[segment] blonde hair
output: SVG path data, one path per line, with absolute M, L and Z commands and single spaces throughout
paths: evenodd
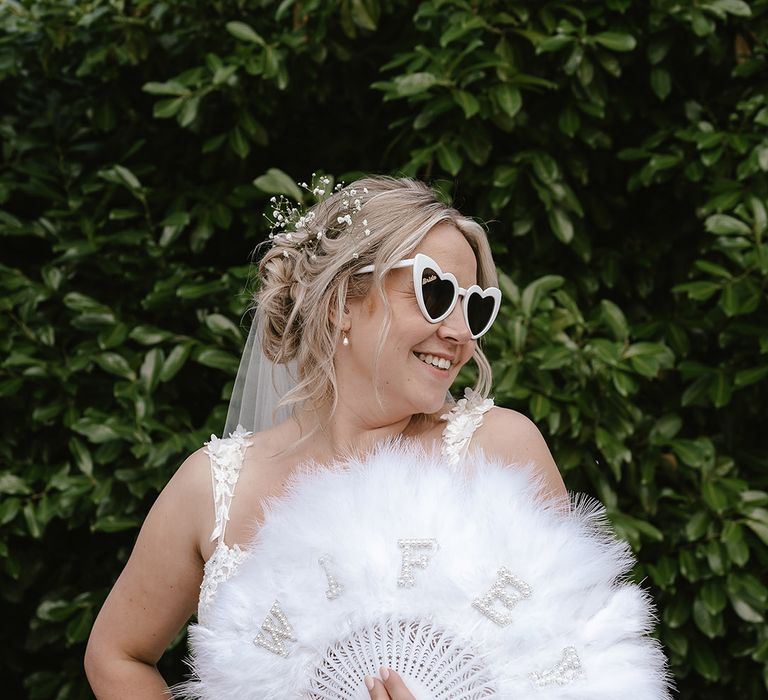
M 335 410 L 338 392 L 334 364 L 334 356 L 342 331 L 333 320 L 342 317 L 346 300 L 367 296 L 373 286 L 380 294 L 386 310 L 386 320 L 381 330 L 374 365 L 375 369 L 390 326 L 391 314 L 383 283 L 385 276 L 395 263 L 410 256 L 433 227 L 446 222 L 456 227 L 470 244 L 476 256 L 478 282 L 482 287 L 497 286 L 497 276 L 486 234 L 482 226 L 439 200 L 434 190 L 416 179 L 371 176 L 356 181 L 311 208 L 313 230 L 326 232 L 318 242 L 309 241 L 311 234 L 296 232 L 291 237 L 277 236 L 259 264 L 260 288 L 254 296 L 257 318 L 263 329 L 263 353 L 276 364 L 294 362 L 298 368 L 298 384 L 280 401 L 281 405 L 296 405 L 302 402 L 330 402 L 331 412 Z M 348 211 L 341 205 L 351 190 L 365 192 L 361 211 L 354 214 L 356 222 L 364 220 L 366 225 L 350 232 L 339 230 L 337 221 Z M 478 344 L 473 355 L 478 368 L 477 390 L 486 397 L 491 387 L 491 367 Z M 355 275 L 355 271 L 368 264 L 375 265 L 375 274 Z

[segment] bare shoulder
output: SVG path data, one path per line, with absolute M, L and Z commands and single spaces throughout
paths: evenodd
M 187 456 L 178 468 L 165 488 L 171 492 L 172 496 L 177 498 L 192 499 L 196 504 L 211 493 L 211 474 L 210 459 L 205 447 L 202 446 Z
M 528 443 L 533 442 L 543 441 L 544 439 L 535 423 L 531 419 L 519 412 L 511 409 L 498 406 L 494 406 L 484 414 L 482 424 L 478 429 L 474 438 L 476 444 L 483 443 L 483 447 L 487 450 L 509 450 L 511 443 L 518 443 L 519 447 L 524 448 Z
M 482 423 L 473 438 L 472 444 L 483 449 L 490 456 L 500 458 L 511 466 L 533 463 L 544 482 L 544 496 L 567 497 L 567 490 L 547 444 L 536 424 L 522 413 L 506 408 L 495 406 L 486 413 Z
M 195 543 L 199 553 L 199 543 L 204 540 L 205 529 L 213 522 L 213 494 L 211 482 L 211 473 L 209 457 L 203 445 L 185 458 L 158 497 L 156 506 L 171 519 L 177 518 L 175 527 L 185 527 L 189 536 Z
M 205 446 L 201 447 L 188 455 L 180 465 L 167 485 L 174 491 L 189 497 L 199 498 L 206 489 L 210 490 L 210 480 L 211 476 L 210 459 Z

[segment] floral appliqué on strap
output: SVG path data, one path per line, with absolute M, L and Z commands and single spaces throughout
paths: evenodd
M 494 406 L 493 399 L 483 399 L 481 394 L 468 387 L 465 390 L 465 397 L 457 401 L 456 405 L 447 413 L 440 417 L 447 422 L 442 434 L 443 438 L 441 449 L 442 453 L 448 460 L 451 465 L 456 465 L 467 450 L 475 430 L 482 424 L 484 414 Z
M 231 503 L 240 473 L 246 448 L 251 444 L 247 438 L 253 434 L 239 425 L 227 438 L 218 439 L 214 434 L 206 445 L 205 453 L 209 456 L 210 460 L 215 513 L 215 525 L 209 540 L 218 542 L 210 558 L 205 563 L 198 607 L 198 620 L 203 616 L 208 606 L 213 599 L 218 585 L 234 575 L 242 561 L 246 559 L 249 553 L 236 544 L 230 548 L 224 541 Z

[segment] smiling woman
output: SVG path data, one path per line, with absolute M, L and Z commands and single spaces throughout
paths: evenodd
M 312 186 L 324 199 L 307 212 L 275 205 L 276 232 L 261 262 L 254 328 L 242 360 L 224 439 L 213 439 L 186 460 L 149 513 L 130 560 L 96 620 L 85 660 L 89 678 L 98 697 L 163 697 L 168 690 L 153 665 L 196 605 L 198 621 L 190 627 L 192 679 L 173 690 L 187 698 L 341 699 L 610 698 L 629 692 L 641 700 L 668 698 L 665 659 L 649 632 L 654 614 L 645 591 L 624 579 L 633 562 L 627 546 L 604 528 L 599 503 L 569 497 L 541 434 L 525 416 L 495 406 L 488 397 L 491 370 L 477 343 L 496 318 L 501 295 L 483 227 L 440 202 L 428 186 L 409 179 L 370 177 L 329 193 L 325 178 Z M 457 402 L 448 393 L 460 369 L 473 358 L 479 366 L 478 385 Z M 289 379 L 276 393 L 271 381 L 250 382 L 251 356 Z M 290 410 L 285 420 L 272 420 L 275 399 Z
M 285 404 L 329 402 L 335 408 L 338 373 L 343 372 L 355 381 L 366 376 L 369 383 L 364 395 L 379 399 L 387 386 L 396 394 L 400 382 L 376 381 L 373 374 L 386 368 L 379 364 L 386 346 L 392 345 L 391 324 L 412 317 L 412 332 L 430 335 L 449 331 L 460 338 L 433 342 L 447 359 L 457 355 L 457 347 L 468 353 L 461 363 L 454 362 L 453 377 L 472 355 L 480 367 L 477 390 L 486 395 L 490 387 L 490 369 L 480 349 L 450 306 L 434 321 L 417 313 L 424 296 L 414 288 L 417 269 L 407 270 L 405 262 L 420 245 L 455 278 L 460 272 L 465 286 L 497 287 L 497 277 L 485 232 L 479 224 L 438 201 L 433 191 L 418 181 L 379 177 L 363 179 L 326 198 L 304 215 L 293 211 L 295 223 L 273 237 L 273 244 L 260 263 L 262 287 L 256 299 L 256 313 L 263 326 L 265 354 L 277 365 L 294 362 L 300 371 L 296 388 L 285 397 Z M 337 347 L 346 337 L 348 354 L 337 358 Z

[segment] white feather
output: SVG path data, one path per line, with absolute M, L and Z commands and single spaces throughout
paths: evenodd
M 587 497 L 573 497 L 569 514 L 554 502 L 537 501 L 540 485 L 532 466 L 503 466 L 476 453 L 471 456 L 471 470 L 452 470 L 440 456 L 403 443 L 390 443 L 364 459 L 354 459 L 327 467 L 311 466 L 301 469 L 289 483 L 287 495 L 266 504 L 264 523 L 250 546 L 251 554 L 234 577 L 220 585 L 203 623 L 190 626 L 193 679 L 174 690 L 184 697 L 202 699 L 369 698 L 361 679 L 383 664 L 402 669 L 418 700 L 436 698 L 438 684 L 455 683 L 440 699 L 468 700 L 475 698 L 564 700 L 568 699 L 613 700 L 623 695 L 638 700 L 667 700 L 672 686 L 660 644 L 646 634 L 653 629 L 654 613 L 649 594 L 625 578 L 634 561 L 629 546 L 609 532 L 601 504 Z M 531 586 L 532 595 L 514 606 L 510 625 L 501 628 L 471 604 L 488 591 L 502 565 Z M 436 679 L 395 656 L 376 635 L 404 637 L 388 644 L 408 644 L 408 636 L 419 624 L 432 626 L 422 642 L 409 644 L 400 657 L 426 658 L 425 644 L 439 647 L 449 639 L 461 650 L 462 663 L 440 669 Z M 402 559 L 398 538 L 435 538 L 440 545 L 425 569 L 414 568 L 415 587 L 403 588 L 397 585 Z M 285 641 L 287 659 L 253 643 L 274 601 L 278 599 L 298 641 Z M 530 674 L 554 668 L 567 646 L 576 649 L 584 673 L 572 682 L 537 687 Z M 341 653 L 360 653 L 335 691 L 329 679 Z M 329 554 L 331 571 L 345 590 L 334 600 L 327 599 L 328 578 L 317 559 Z M 429 663 L 439 669 L 437 652 Z

